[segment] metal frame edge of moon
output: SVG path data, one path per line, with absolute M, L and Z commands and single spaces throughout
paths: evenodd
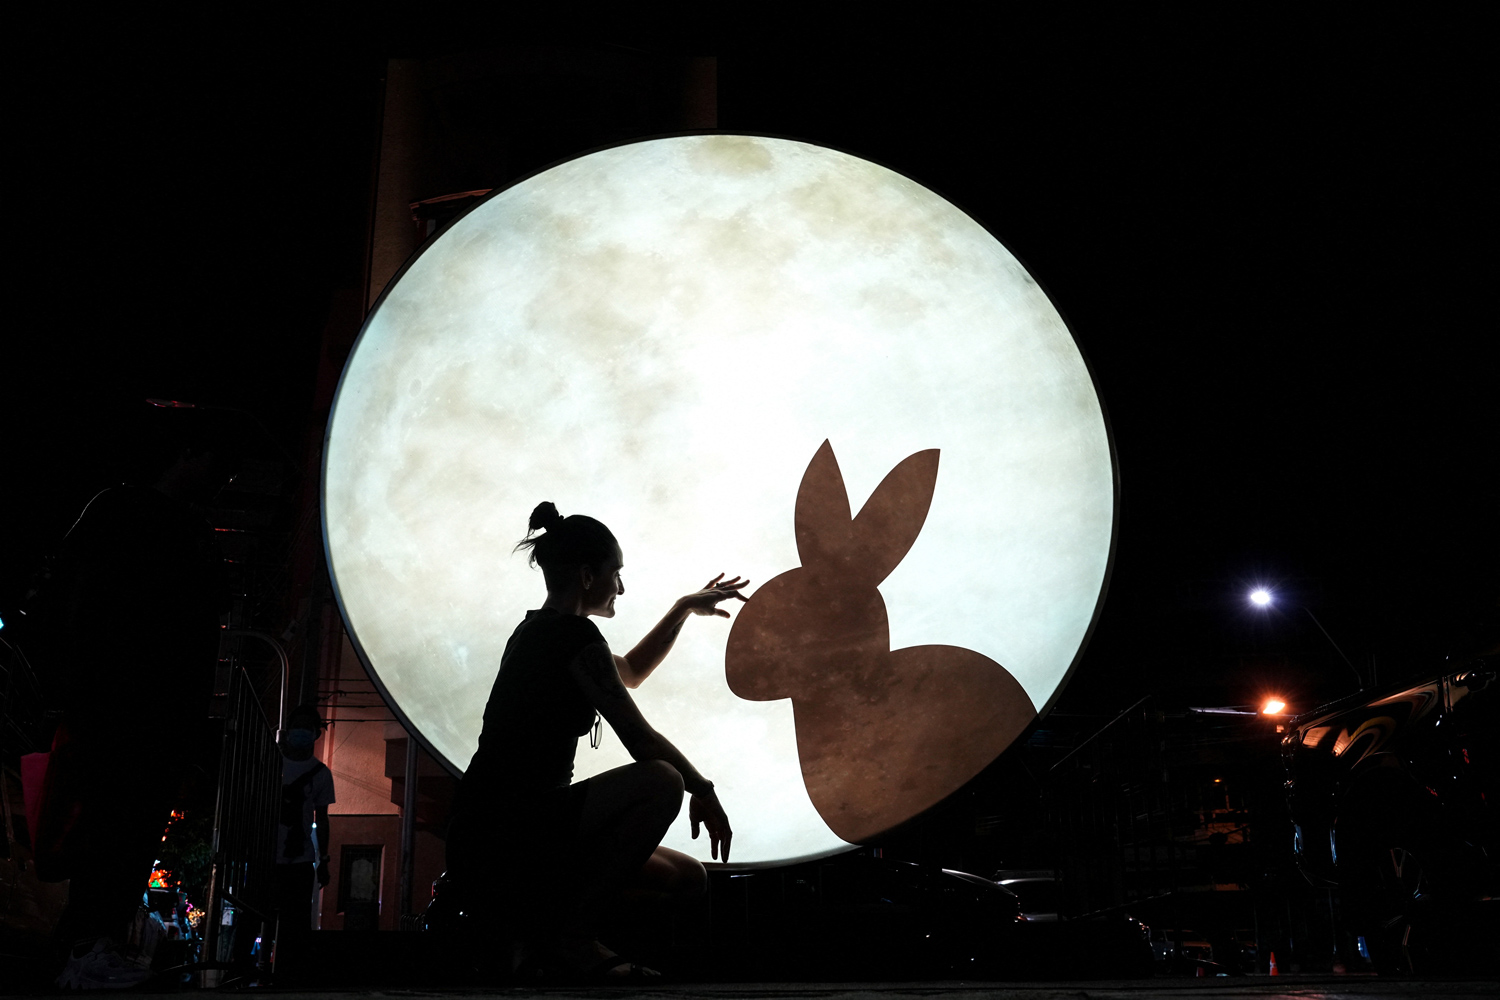
M 767 136 L 715 133 L 661 137 L 605 148 L 552 166 L 495 193 L 447 226 L 408 262 L 369 315 L 343 373 L 328 426 L 323 468 L 324 532 L 331 577 L 354 647 L 398 714 L 438 758 L 457 771 L 469 762 L 507 637 L 546 592 L 540 575 L 513 549 L 538 501 L 601 519 L 621 541 L 627 590 L 601 629 L 616 651 L 628 649 L 676 599 L 723 569 L 754 581 L 733 619 L 693 618 L 665 663 L 633 694 L 646 718 L 714 781 L 735 824 L 735 860 L 764 865 L 841 851 L 937 804 L 988 765 L 1054 700 L 1082 648 L 1102 597 L 1112 549 L 1116 481 L 1108 427 L 1090 372 L 1054 305 L 1011 253 L 969 215 L 906 176 L 834 148 Z M 599 749 L 578 749 L 577 780 L 630 760 L 607 732 Z M 663 843 L 698 856 L 683 811 Z

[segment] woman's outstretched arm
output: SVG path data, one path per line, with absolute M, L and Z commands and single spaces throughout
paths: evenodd
M 742 602 L 748 600 L 740 591 L 750 582 L 737 577 L 726 582 L 722 572 L 698 592 L 678 599 L 661 621 L 648 632 L 627 655 L 613 657 L 621 681 L 628 688 L 636 688 L 653 672 L 670 650 L 688 617 L 693 614 L 729 617 L 729 612 L 718 607 L 719 602 L 735 597 Z

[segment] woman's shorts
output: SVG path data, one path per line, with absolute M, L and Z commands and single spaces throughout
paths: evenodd
M 465 799 L 449 830 L 447 849 L 449 876 L 484 891 L 500 892 L 510 897 L 524 897 L 547 886 L 577 867 L 568 858 L 575 851 L 588 789 L 588 779 L 528 795 L 487 796 L 465 788 Z

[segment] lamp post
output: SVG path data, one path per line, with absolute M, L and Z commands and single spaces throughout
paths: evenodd
M 1298 604 L 1317 627 L 1355 676 L 1359 691 L 1363 689 L 1363 679 L 1358 670 L 1345 654 L 1312 611 L 1304 605 Z M 1256 587 L 1248 596 L 1250 603 L 1258 609 L 1265 610 L 1273 606 L 1275 599 L 1275 594 L 1266 587 Z

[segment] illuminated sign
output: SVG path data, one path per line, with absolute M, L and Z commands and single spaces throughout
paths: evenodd
M 369 317 L 340 383 L 325 448 L 324 517 L 330 565 L 351 637 L 383 690 L 431 749 L 461 769 L 469 761 L 506 638 L 545 594 L 541 576 L 511 551 L 538 501 L 599 518 L 621 539 L 626 593 L 601 629 L 617 651 L 627 650 L 677 598 L 721 570 L 750 577 L 752 598 L 734 621 L 691 619 L 666 663 L 634 694 L 645 716 L 715 782 L 735 827 L 735 861 L 768 862 L 832 851 L 938 802 L 995 757 L 1061 688 L 1102 597 L 1116 498 L 1108 432 L 1090 375 L 1058 312 L 1016 259 L 979 224 L 930 190 L 884 167 L 826 147 L 767 137 L 695 134 L 626 144 L 567 161 L 494 194 L 451 225 L 410 262 Z M 608 734 L 600 751 L 578 750 L 580 779 L 629 760 Z M 706 858 L 706 842 L 688 839 L 685 810 L 665 843 Z

